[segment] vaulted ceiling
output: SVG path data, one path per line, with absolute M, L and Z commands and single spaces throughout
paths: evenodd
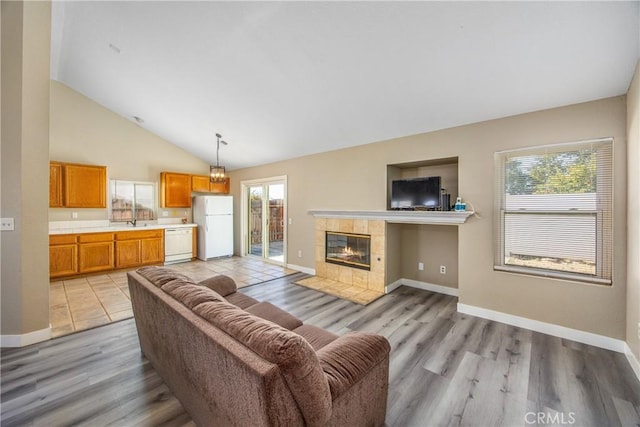
M 221 164 L 233 169 L 538 110 L 623 94 L 627 91 L 640 51 L 640 2 L 166 2 L 75 2 L 55 1 L 53 5 L 51 76 L 128 119 L 138 116 L 144 120 L 141 126 L 207 161 L 215 162 L 216 132 L 230 143 L 220 149 Z

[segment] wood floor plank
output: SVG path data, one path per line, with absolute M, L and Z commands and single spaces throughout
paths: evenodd
M 412 377 L 417 374 L 430 382 L 431 376 L 424 377 L 422 365 L 436 350 L 438 345 L 453 325 L 450 321 L 443 319 L 437 319 L 427 324 L 410 320 L 397 329 L 389 338 L 392 349 L 389 373 L 389 382 L 388 405 L 404 407 L 411 406 L 411 402 L 416 398 L 406 391 L 407 382 L 412 382 Z
M 402 286 L 366 307 L 290 283 L 308 275 L 300 273 L 239 290 L 259 300 L 269 301 L 305 321 L 341 334 L 353 329 L 382 332 L 392 344 L 386 424 L 390 426 L 470 425 L 475 426 L 550 425 L 554 422 L 524 423 L 527 412 L 546 417 L 547 421 L 575 419 L 574 426 L 631 426 L 640 424 L 640 386 L 624 355 L 475 317 L 456 313 L 457 298 Z M 2 350 L 0 354 L 0 418 L 2 426 L 56 425 L 115 426 L 194 426 L 193 421 L 140 352 L 134 320 L 128 319 L 23 348 Z M 82 287 L 83 283 L 73 281 L 70 286 Z

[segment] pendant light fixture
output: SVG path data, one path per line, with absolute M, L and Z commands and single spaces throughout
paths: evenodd
M 226 179 L 225 171 L 225 167 L 219 165 L 219 151 L 221 143 L 227 146 L 227 142 L 221 140 L 222 136 L 216 132 L 217 141 L 216 160 L 216 165 L 210 165 L 210 181 L 214 183 L 219 182 L 224 182 Z

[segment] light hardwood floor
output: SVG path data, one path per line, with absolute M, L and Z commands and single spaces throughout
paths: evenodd
M 386 422 L 388 426 L 428 426 L 451 425 L 491 426 L 567 425 L 584 426 L 640 426 L 640 386 L 624 355 L 455 312 L 457 298 L 415 289 L 402 287 L 366 307 L 290 283 L 305 276 L 297 274 L 240 290 L 260 300 L 268 300 L 309 323 L 341 334 L 353 330 L 377 332 L 386 336 L 391 344 L 390 382 Z M 193 425 L 188 415 L 140 353 L 133 318 L 24 348 L 2 350 L 0 416 L 3 426 L 33 425 L 52 426 L 73 425 L 104 426 L 164 425 L 171 426 Z

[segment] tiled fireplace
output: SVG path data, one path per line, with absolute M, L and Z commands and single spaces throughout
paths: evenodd
M 332 218 L 316 218 L 315 256 L 316 276 L 339 282 L 346 287 L 353 286 L 366 290 L 384 293 L 385 287 L 385 221 L 379 220 Z

